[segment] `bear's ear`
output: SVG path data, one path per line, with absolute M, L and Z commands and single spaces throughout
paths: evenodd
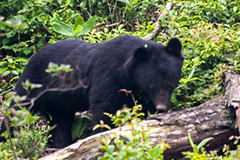
M 151 53 L 149 49 L 148 50 L 147 46 L 145 46 L 143 47 L 137 48 L 134 53 L 134 59 L 138 61 L 146 61 L 150 59 Z
M 181 56 L 182 57 L 181 51 L 182 47 L 181 43 L 178 38 L 171 38 L 168 43 L 166 47 L 165 48 L 166 52 L 168 52 L 168 53 L 176 56 L 179 57 Z

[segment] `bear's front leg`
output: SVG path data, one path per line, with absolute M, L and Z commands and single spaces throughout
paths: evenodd
M 106 112 L 114 115 L 115 114 L 117 110 L 121 109 L 126 101 L 126 97 L 125 93 L 121 92 L 118 91 L 120 90 L 119 88 L 114 86 L 114 85 L 111 86 L 109 82 L 108 84 L 100 86 L 99 85 L 95 86 L 93 85 L 91 89 L 89 97 L 90 107 L 92 114 L 92 127 L 93 127 L 98 124 L 100 124 L 100 120 L 104 121 L 104 124 L 106 124 L 110 126 L 112 128 L 114 128 L 114 126 L 112 123 L 112 122 L 108 116 L 103 114 Z M 94 134 L 106 130 L 104 127 L 102 130 L 99 127 L 97 130 L 93 131 Z
M 64 113 L 51 115 L 52 116 L 52 120 L 50 124 L 50 125 L 56 127 L 52 129 L 54 130 L 49 131 L 52 136 L 49 141 L 51 146 L 51 147 L 56 148 L 62 148 L 67 146 L 71 144 L 72 142 L 72 138 L 71 134 L 72 126 L 74 119 L 75 113 L 67 113 L 67 111 L 64 115 Z

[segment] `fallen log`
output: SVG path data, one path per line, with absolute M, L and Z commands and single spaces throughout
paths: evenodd
M 238 131 L 235 126 L 236 119 L 235 108 L 233 107 L 225 107 L 235 102 L 238 97 L 234 96 L 239 93 L 238 86 L 240 86 L 238 82 L 239 75 L 232 72 L 229 74 L 224 74 L 223 84 L 230 83 L 226 89 L 225 94 L 220 95 L 204 103 L 199 106 L 169 113 L 162 113 L 150 116 L 149 119 L 141 123 L 141 126 L 147 130 L 148 127 L 154 127 L 148 133 L 149 137 L 151 138 L 155 145 L 163 141 L 171 146 L 171 149 L 166 150 L 164 153 L 164 159 L 172 159 L 181 158 L 182 156 L 181 152 L 192 150 L 188 137 L 188 133 L 190 133 L 194 143 L 198 144 L 204 139 L 210 137 L 214 138 L 204 146 L 207 151 L 212 150 L 219 150 L 224 144 L 228 144 L 232 142 L 229 137 L 239 135 Z M 94 159 L 93 156 L 98 150 L 98 146 L 100 145 L 100 136 L 107 137 L 113 132 L 120 134 L 128 134 L 128 126 L 123 126 L 125 127 L 118 128 L 108 131 L 91 136 L 80 141 L 54 153 L 39 159 L 42 160 L 56 160 L 65 159 L 78 160 L 82 159 L 87 160 Z M 237 92 L 234 94 L 231 92 Z

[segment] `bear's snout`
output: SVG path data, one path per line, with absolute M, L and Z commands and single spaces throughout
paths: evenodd
M 168 103 L 166 102 L 164 102 L 158 99 L 153 99 L 153 102 L 157 110 L 160 111 L 164 112 L 167 111 L 168 107 Z
M 155 105 L 157 110 L 160 111 L 167 111 L 167 106 L 163 104 L 157 104 L 159 105 Z

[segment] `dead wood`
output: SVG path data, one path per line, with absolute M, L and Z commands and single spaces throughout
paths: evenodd
M 240 111 L 239 107 L 240 101 L 240 76 L 234 72 L 230 70 L 228 70 L 222 74 L 222 80 L 224 85 L 226 89 L 225 96 L 225 104 L 227 107 L 231 107 L 235 108 L 236 120 L 237 120 L 236 123 L 235 127 L 238 128 L 240 134 Z

